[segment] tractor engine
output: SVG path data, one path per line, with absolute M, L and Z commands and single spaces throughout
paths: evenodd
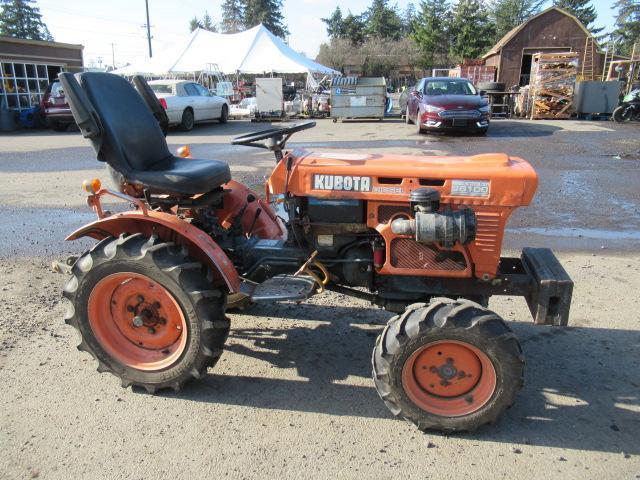
M 296 242 L 300 247 L 303 238 L 310 250 L 316 250 L 332 273 L 344 284 L 369 287 L 383 276 L 396 277 L 476 278 L 487 281 L 496 276 L 506 221 L 515 208 L 530 203 L 537 186 L 537 176 L 532 167 L 524 160 L 501 154 L 489 154 L 466 157 L 441 157 L 336 153 L 314 153 L 296 150 L 279 162 L 267 183 L 267 193 L 270 198 L 280 198 L 288 207 L 288 215 Z

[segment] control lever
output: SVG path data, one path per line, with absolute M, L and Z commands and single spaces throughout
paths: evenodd
M 255 215 L 249 230 L 246 235 L 247 238 L 250 238 L 252 234 L 256 223 L 258 218 L 262 212 L 262 210 L 261 208 L 257 208 L 255 214 Z

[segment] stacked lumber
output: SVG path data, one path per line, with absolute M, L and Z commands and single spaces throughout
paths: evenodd
M 531 119 L 565 119 L 571 117 L 574 89 L 579 61 L 577 53 L 539 53 L 533 55 L 530 82 L 529 99 L 531 110 Z

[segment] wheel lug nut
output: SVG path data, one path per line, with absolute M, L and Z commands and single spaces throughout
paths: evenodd
M 135 310 L 135 308 L 133 306 L 129 305 L 127 307 L 127 311 L 130 312 L 134 312 Z
M 155 332 L 155 328 L 151 327 L 150 328 L 149 326 L 148 331 L 150 334 L 155 334 L 156 330 Z
M 165 323 L 166 325 L 166 319 L 164 318 L 160 318 L 159 321 L 159 323 L 164 325 Z
M 153 306 L 157 309 L 159 309 L 161 306 L 161 304 L 157 301 L 153 303 Z
M 138 295 L 137 299 L 138 299 L 139 302 L 144 302 L 145 299 L 144 298 L 142 295 Z
M 134 317 L 133 322 L 134 327 L 141 327 L 144 323 L 144 322 L 141 316 L 140 317 L 139 315 Z

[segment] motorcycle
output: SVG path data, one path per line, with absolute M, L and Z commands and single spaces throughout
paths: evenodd
M 640 88 L 638 88 L 633 90 L 623 97 L 622 103 L 614 111 L 612 115 L 613 120 L 619 123 L 623 123 L 632 120 L 640 120 Z

